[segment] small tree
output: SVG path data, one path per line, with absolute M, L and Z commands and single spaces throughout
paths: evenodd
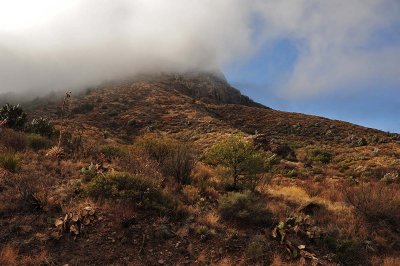
M 2 124 L 3 122 L 5 126 L 11 128 L 18 130 L 23 130 L 26 122 L 27 120 L 27 115 L 19 105 L 12 105 L 7 103 L 7 104 L 3 106 L 0 110 L 0 120 Z
M 228 168 L 230 171 L 230 175 L 233 180 L 233 189 L 237 190 L 239 178 L 240 176 L 249 177 L 253 177 L 258 174 L 263 172 L 265 167 L 265 162 L 263 153 L 255 149 L 255 147 L 250 143 L 244 140 L 241 136 L 233 135 L 218 142 L 211 147 L 205 154 L 206 161 L 211 164 L 217 165 L 221 165 Z

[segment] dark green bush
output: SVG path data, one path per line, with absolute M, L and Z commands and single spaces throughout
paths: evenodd
M 107 113 L 108 115 L 113 117 L 114 116 L 120 115 L 118 114 L 121 112 L 115 109 L 113 109 L 111 110 Z
M 0 153 L 0 166 L 5 169 L 11 172 L 17 172 L 20 168 L 20 160 L 18 156 L 15 152 L 9 151 L 5 152 Z
M 38 134 L 29 134 L 27 137 L 29 145 L 32 149 L 36 151 L 49 148 L 51 145 L 52 144 L 50 140 Z
M 312 149 L 307 152 L 307 156 L 309 160 L 322 163 L 325 164 L 327 164 L 331 162 L 333 156 L 332 155 L 329 151 L 320 149 Z
M 81 104 L 71 110 L 71 113 L 74 114 L 85 114 L 90 112 L 94 109 L 94 105 L 89 103 L 83 103 L 85 104 Z
M 23 130 L 27 121 L 27 115 L 19 105 L 15 105 L 7 104 L 0 109 L 0 120 L 6 120 L 6 122 L 5 126 L 11 128 L 18 130 Z
M 265 209 L 263 200 L 250 191 L 243 192 L 230 192 L 220 198 L 219 203 L 219 209 L 222 217 L 227 220 L 232 220 L 238 222 L 260 224 L 269 224 L 271 221 L 271 214 Z
M 40 134 L 38 135 L 49 137 L 49 138 L 55 135 L 55 129 L 53 125 L 48 119 L 43 117 L 39 117 L 32 120 L 27 126 L 26 131 L 27 131 L 31 133 Z
M 110 160 L 115 158 L 119 158 L 124 156 L 125 152 L 123 149 L 117 146 L 109 145 L 103 145 L 99 147 L 99 152 L 103 154 L 104 154 L 105 157 Z
M 131 175 L 127 173 L 112 173 L 114 174 L 102 175 L 97 175 L 90 183 L 87 189 L 89 195 L 96 198 L 104 198 L 117 201 L 132 202 L 138 207 L 146 209 L 151 209 L 163 212 L 171 210 L 173 206 L 173 202 L 171 198 L 166 195 L 155 183 L 150 180 L 138 175 Z

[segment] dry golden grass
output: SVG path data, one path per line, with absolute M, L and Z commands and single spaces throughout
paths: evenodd
M 296 186 L 289 186 L 285 187 L 271 186 L 268 190 L 269 195 L 273 197 L 277 197 L 282 198 L 287 201 L 290 201 L 299 204 L 303 204 L 309 201 L 310 201 L 311 197 L 309 195 L 303 188 Z
M 220 219 L 220 217 L 217 213 L 213 212 L 209 212 L 205 214 L 198 217 L 196 222 L 202 225 L 205 225 L 211 228 L 217 228 L 221 227 L 221 224 L 219 223 Z
M 400 257 L 383 257 L 385 258 L 379 257 L 372 257 L 371 260 L 371 264 L 374 266 L 396 266 L 400 265 Z
M 182 188 L 182 193 L 186 202 L 192 204 L 199 200 L 200 198 L 200 191 L 197 187 L 189 185 L 184 185 Z

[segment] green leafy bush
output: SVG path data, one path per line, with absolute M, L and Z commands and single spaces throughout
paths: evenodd
M 26 131 L 29 131 L 27 132 L 38 134 L 42 136 L 51 137 L 55 134 L 55 129 L 53 125 L 48 119 L 43 117 L 39 117 L 32 120 L 27 126 Z
M 312 161 L 319 162 L 325 164 L 327 164 L 331 162 L 333 156 L 329 151 L 321 149 L 310 149 L 312 150 L 308 150 L 307 155 L 308 159 Z
M 6 122 L 5 126 L 11 128 L 18 130 L 23 130 L 27 121 L 27 115 L 19 105 L 15 105 L 7 104 L 0 109 L 0 120 L 6 120 Z
M 214 144 L 205 154 L 204 158 L 207 163 L 215 165 L 221 165 L 229 169 L 233 182 L 233 189 L 237 190 L 240 176 L 249 177 L 264 172 L 267 165 L 266 159 L 263 153 L 255 149 L 255 147 L 250 143 L 246 141 L 240 136 L 231 136 Z
M 104 198 L 117 201 L 132 202 L 137 206 L 146 209 L 151 209 L 163 212 L 171 210 L 173 206 L 173 200 L 165 194 L 155 183 L 150 180 L 138 175 L 131 175 L 127 173 L 112 173 L 114 174 L 98 175 L 91 180 L 87 189 L 89 195 L 96 198 Z
M 243 192 L 230 192 L 220 198 L 219 203 L 219 210 L 223 218 L 228 220 L 232 220 L 238 222 L 260 224 L 269 224 L 271 220 L 271 215 L 264 207 L 264 202 L 257 196 L 249 191 Z
M 29 145 L 32 149 L 36 151 L 49 148 L 51 145 L 52 144 L 50 140 L 38 134 L 29 134 L 27 137 Z
M 5 169 L 11 172 L 17 172 L 20 168 L 20 160 L 18 156 L 15 152 L 9 151 L 1 153 L 0 154 L 0 166 Z

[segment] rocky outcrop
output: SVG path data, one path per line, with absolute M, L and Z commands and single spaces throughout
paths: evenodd
M 191 97 L 208 102 L 216 103 L 239 104 L 247 106 L 258 107 L 270 109 L 261 104 L 255 102 L 245 95 L 242 95 L 240 91 L 230 85 L 226 80 L 222 73 L 196 72 L 197 73 L 177 74 L 170 77 L 175 85 L 175 88 L 179 91 Z

